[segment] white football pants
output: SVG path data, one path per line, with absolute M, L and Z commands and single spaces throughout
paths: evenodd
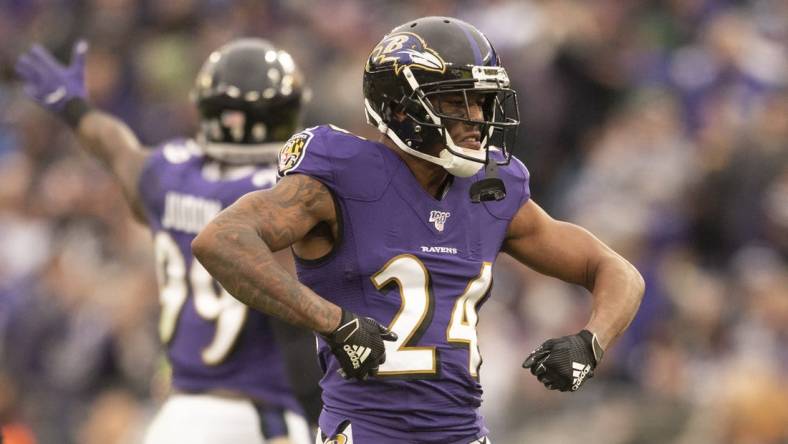
M 163 404 L 151 423 L 145 437 L 144 444 L 214 444 L 227 443 L 250 444 L 310 444 L 312 437 L 306 422 L 300 415 L 287 411 L 284 415 L 290 439 L 276 438 L 266 441 L 262 435 L 260 418 L 256 409 L 250 400 L 238 398 L 232 398 L 203 394 L 172 394 Z

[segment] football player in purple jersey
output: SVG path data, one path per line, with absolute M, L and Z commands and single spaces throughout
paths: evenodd
M 24 89 L 32 99 L 60 117 L 73 129 L 84 149 L 103 163 L 119 182 L 136 219 L 150 226 L 153 233 L 160 290 L 161 310 L 159 332 L 172 368 L 172 391 L 154 419 L 146 435 L 145 444 L 200 443 L 304 443 L 312 440 L 303 413 L 315 423 L 320 410 L 319 368 L 312 352 L 315 335 L 243 305 L 215 283 L 209 274 L 193 257 L 190 243 L 205 223 L 243 194 L 272 186 L 276 179 L 276 157 L 283 142 L 298 129 L 305 88 L 303 78 L 289 54 L 260 39 L 238 39 L 218 49 L 208 57 L 196 79 L 193 96 L 202 121 L 198 137 L 171 140 L 154 149 L 145 149 L 125 123 L 90 106 L 85 94 L 84 67 L 87 45 L 82 41 L 75 45 L 70 66 L 63 66 L 38 44 L 18 59 L 16 70 L 24 82 Z M 276 258 L 286 267 L 290 259 L 288 253 Z
M 281 179 L 275 187 L 246 195 L 207 224 L 192 244 L 195 256 L 228 291 L 249 306 L 318 332 L 324 407 L 320 417 L 318 442 L 369 444 L 406 443 L 464 444 L 489 442 L 488 431 L 479 412 L 482 392 L 478 377 L 481 363 L 476 331 L 478 313 L 491 292 L 493 264 L 501 251 L 539 272 L 588 288 L 594 305 L 584 330 L 546 341 L 522 363 L 549 389 L 575 392 L 591 377 L 605 350 L 626 329 L 637 311 L 645 287 L 641 276 L 631 264 L 584 229 L 552 218 L 530 198 L 528 169 L 511 154 L 512 135 L 519 123 L 516 97 L 507 74 L 489 40 L 473 26 L 451 17 L 426 17 L 405 23 L 388 33 L 372 51 L 364 69 L 365 107 L 368 121 L 382 133 L 378 141 L 367 140 L 330 125 L 314 127 L 295 134 L 280 151 L 278 168 Z M 272 253 L 291 246 L 295 254 L 299 282 L 278 265 Z

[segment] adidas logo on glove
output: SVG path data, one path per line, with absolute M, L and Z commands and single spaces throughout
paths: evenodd
M 351 360 L 354 369 L 358 369 L 361 365 L 367 358 L 371 352 L 370 348 L 358 345 L 352 345 L 347 344 L 343 346 L 343 349 Z
M 591 370 L 590 364 L 585 365 L 581 363 L 577 362 L 572 362 L 573 372 L 573 380 L 572 391 L 578 390 L 580 386 Z

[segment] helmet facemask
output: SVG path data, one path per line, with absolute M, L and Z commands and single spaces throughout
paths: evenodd
M 504 68 L 496 66 L 471 66 L 452 69 L 453 78 L 448 80 L 444 77 L 425 72 L 420 83 L 410 66 L 404 66 L 399 74 L 407 83 L 400 98 L 382 104 L 380 114 L 375 110 L 369 100 L 365 101 L 368 121 L 393 140 L 397 146 L 412 155 L 442 166 L 450 173 L 459 177 L 470 177 L 490 161 L 489 149 L 499 149 L 504 153 L 503 161 L 495 161 L 502 166 L 509 162 L 519 120 L 516 92 L 509 87 L 509 80 Z M 464 147 L 452 138 L 449 126 L 456 122 L 468 128 L 475 128 L 479 133 L 479 149 Z M 436 156 L 427 151 L 437 144 L 445 146 Z M 480 118 L 472 115 L 471 107 L 482 109 Z M 394 115 L 398 112 L 404 113 L 405 119 L 399 119 Z

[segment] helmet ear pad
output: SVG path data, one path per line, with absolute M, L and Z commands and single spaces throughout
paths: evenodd
M 394 131 L 407 146 L 419 151 L 425 151 L 434 146 L 442 143 L 444 139 L 442 126 L 431 122 L 431 118 L 418 100 L 404 95 L 401 101 L 390 101 L 382 106 L 381 115 L 386 125 Z

